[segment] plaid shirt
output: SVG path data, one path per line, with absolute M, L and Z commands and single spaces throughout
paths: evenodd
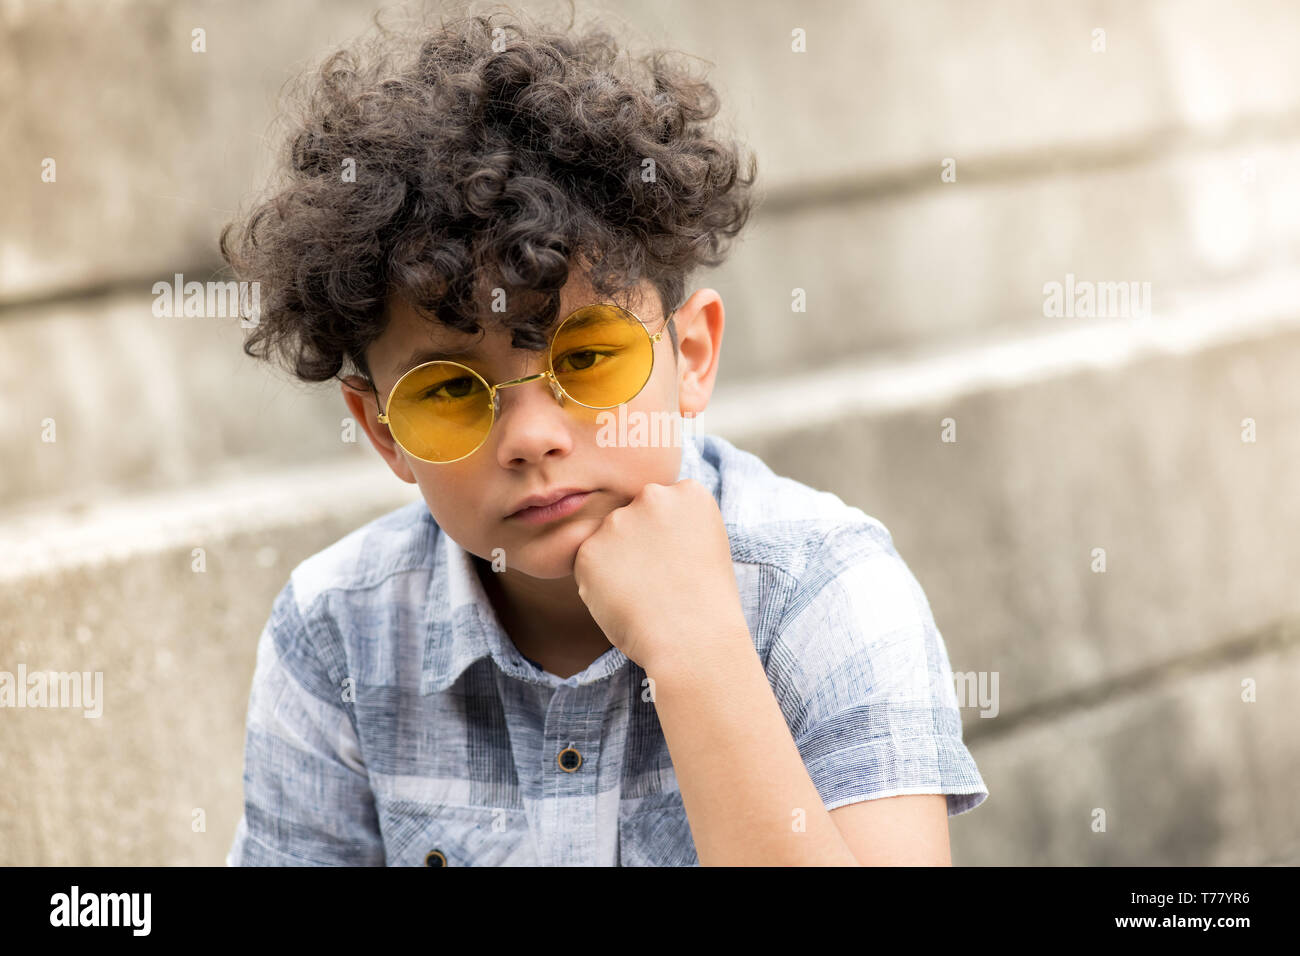
M 439 529 L 422 499 L 381 517 L 297 565 L 277 599 L 260 639 L 247 716 L 243 813 L 226 863 L 233 865 L 698 865 L 698 860 L 669 752 L 640 668 L 612 646 L 582 673 L 561 679 L 524 659 L 499 624 L 467 552 Z M 726 523 L 745 619 L 779 705 L 826 809 L 890 795 L 945 793 L 950 816 L 977 807 L 989 794 L 965 744 L 946 649 L 923 592 L 881 523 L 837 497 L 772 473 L 761 460 L 715 435 L 685 434 L 680 478 L 694 478 L 712 491 Z

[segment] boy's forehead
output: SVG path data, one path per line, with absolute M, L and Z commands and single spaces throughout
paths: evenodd
M 417 344 L 455 348 L 467 347 L 492 338 L 509 338 L 511 333 L 500 317 L 495 315 L 479 316 L 480 328 L 475 332 L 465 332 L 446 325 L 433 314 L 417 309 L 407 302 L 403 301 L 390 308 L 390 322 L 386 333 L 394 333 L 390 337 L 400 339 L 402 344 Z M 554 328 L 567 313 L 563 301 L 558 312 L 549 328 Z
M 391 296 L 388 301 L 389 326 L 386 332 L 394 333 L 393 337 L 433 347 L 466 348 L 489 337 L 509 338 L 511 331 L 498 317 L 488 313 L 478 332 L 464 332 L 445 325 L 433 315 L 422 312 L 401 296 Z M 590 285 L 575 274 L 562 289 L 558 311 L 546 328 L 547 332 L 553 331 L 569 314 L 587 305 L 614 300 L 596 293 Z M 641 313 L 648 300 L 643 290 L 638 288 L 633 295 L 624 298 L 623 304 L 649 322 L 650 318 Z

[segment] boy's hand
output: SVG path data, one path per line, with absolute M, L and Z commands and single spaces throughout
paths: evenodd
M 608 640 L 647 672 L 659 664 L 694 659 L 719 642 L 751 641 L 743 614 L 725 526 L 714 497 L 702 484 L 690 478 L 668 485 L 648 483 L 632 502 L 609 513 L 599 528 L 578 548 L 573 569 L 579 594 Z

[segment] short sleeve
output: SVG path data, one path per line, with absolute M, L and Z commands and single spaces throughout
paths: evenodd
M 296 604 L 291 580 L 276 600 L 260 639 L 248 709 L 243 777 L 244 793 L 243 812 L 226 861 L 229 866 L 382 866 L 386 860 L 373 797 L 352 720 L 344 705 L 342 681 L 333 681 L 311 641 Z
M 946 646 L 934 622 L 927 598 L 882 524 L 871 518 L 862 523 L 839 527 L 826 536 L 809 561 L 787 604 L 768 656 L 767 673 L 805 765 L 828 810 L 863 800 L 906 794 L 946 793 L 949 817 L 973 809 L 989 796 L 974 759 L 963 742 L 960 716 Z

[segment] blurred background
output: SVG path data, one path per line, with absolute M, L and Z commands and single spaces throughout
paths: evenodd
M 728 317 L 716 399 L 699 425 L 762 457 L 774 471 L 834 493 L 884 522 L 928 596 L 960 684 L 965 737 L 992 795 L 979 809 L 949 820 L 956 865 L 1300 864 L 1300 605 L 1300 115 L 1300 6 L 1290 2 L 1040 2 L 577 2 L 580 21 L 599 16 L 634 45 L 678 47 L 707 61 L 731 130 L 757 153 L 763 201 L 726 266 L 692 278 L 721 292 Z M 0 561 L 0 670 L 103 671 L 103 711 L 0 709 L 0 864 L 222 864 L 241 810 L 244 721 L 258 635 L 291 568 L 362 523 L 417 498 L 361 439 L 348 442 L 338 385 L 303 386 L 243 355 L 238 318 L 156 317 L 154 283 L 225 278 L 216 235 L 262 186 L 282 143 L 274 120 L 281 84 L 372 26 L 369 2 L 0 2 Z M 563 7 L 519 2 L 533 16 Z

